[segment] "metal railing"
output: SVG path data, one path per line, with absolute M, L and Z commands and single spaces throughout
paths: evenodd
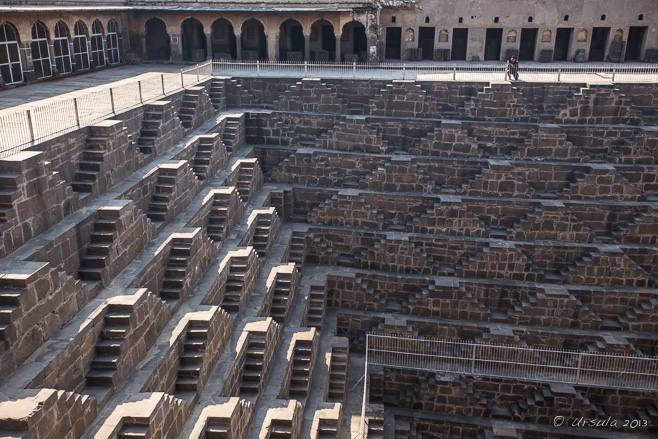
M 369 365 L 377 365 L 405 369 L 450 372 L 462 374 L 511 379 L 525 381 L 564 383 L 577 385 L 645 391 L 658 391 L 658 358 L 638 355 L 595 352 L 584 352 L 572 350 L 545 348 L 535 348 L 512 345 L 486 344 L 463 341 L 426 339 L 413 337 L 367 334 L 368 343 L 367 352 Z
M 372 365 L 402 369 L 452 373 L 483 377 L 502 378 L 523 381 L 554 383 L 654 392 L 658 390 L 658 357 L 625 354 L 581 352 L 572 350 L 545 348 L 534 348 L 511 345 L 476 343 L 466 341 L 433 339 L 400 335 L 366 334 L 366 345 L 363 398 L 361 411 L 360 438 L 364 439 L 366 431 L 366 409 L 369 380 L 368 367 Z
M 290 78 L 319 77 L 329 79 L 359 79 L 461 81 L 480 81 L 485 82 L 506 80 L 506 63 L 352 63 L 312 62 L 239 61 L 215 60 L 211 62 L 213 75 L 225 76 Z M 522 65 L 519 71 L 520 79 L 530 82 L 573 82 L 584 83 L 607 82 L 658 82 L 658 64 L 554 64 L 545 64 L 533 63 Z
M 119 113 L 162 98 L 170 94 L 198 83 L 211 75 L 211 63 L 207 62 L 169 73 L 165 73 L 133 82 L 123 82 L 115 86 L 85 93 L 74 97 L 60 99 L 24 110 L 0 112 L 0 157 L 11 155 L 29 146 L 77 129 L 97 123 Z

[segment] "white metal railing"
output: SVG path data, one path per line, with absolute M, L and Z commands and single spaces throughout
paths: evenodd
M 414 337 L 367 334 L 369 364 L 406 369 L 452 372 L 462 374 L 514 379 L 523 381 L 564 383 L 578 385 L 646 391 L 658 391 L 658 358 L 649 356 L 596 352 L 584 352 L 573 350 L 545 348 L 534 348 L 521 346 L 478 343 L 463 341 L 426 339 Z
M 402 335 L 367 334 L 364 379 L 364 388 L 361 413 L 360 438 L 365 438 L 368 377 L 368 367 L 372 365 L 402 369 L 455 373 L 459 374 L 537 382 L 557 383 L 653 392 L 658 390 L 658 357 L 626 354 L 580 352 L 573 350 L 545 348 L 534 348 L 511 345 L 476 343 L 467 341 L 432 339 Z
M 485 82 L 505 80 L 506 63 L 490 63 L 360 63 L 255 61 L 241 61 L 213 60 L 212 65 L 212 75 L 228 76 L 292 78 L 315 77 L 341 79 L 379 79 L 455 81 L 480 81 Z M 553 63 L 545 64 L 534 63 L 522 65 L 519 71 L 520 79 L 529 82 L 580 82 L 584 83 L 603 82 L 658 82 L 658 64 L 557 64 Z
M 146 103 L 152 102 L 170 94 L 198 83 L 210 76 L 212 67 L 210 61 L 169 73 L 163 73 L 159 75 L 133 82 L 124 82 L 114 87 L 110 87 L 87 93 L 71 98 L 64 98 L 24 110 L 0 112 L 0 157 L 6 157 L 34 144 L 80 128 L 97 123 L 111 116 Z

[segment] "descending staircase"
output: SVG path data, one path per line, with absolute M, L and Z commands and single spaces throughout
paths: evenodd
M 192 162 L 192 166 L 191 167 L 194 174 L 201 182 L 208 178 L 208 170 L 210 166 L 211 159 L 214 146 L 214 139 L 211 137 L 207 137 L 200 137 L 197 146 L 197 151 Z
M 289 311 L 292 304 L 293 295 L 292 286 L 293 276 L 291 273 L 283 272 L 279 272 L 276 277 L 273 294 L 270 315 L 277 323 L 284 325 L 287 320 Z
M 137 146 L 141 153 L 148 155 L 152 154 L 155 142 L 156 142 L 160 134 L 160 128 L 162 121 L 163 112 L 154 110 L 146 110 L 143 117 L 142 126 L 140 132 L 140 136 L 137 141 Z
M 26 301 L 26 296 L 22 295 L 27 291 L 23 289 L 0 289 L 0 352 L 4 352 L 6 347 L 12 343 L 12 334 L 16 334 L 13 324 L 23 313 L 23 309 L 22 302 Z
M 236 257 L 231 258 L 229 269 L 229 273 L 226 282 L 226 287 L 223 300 L 222 301 L 221 306 L 227 313 L 239 313 L 241 310 L 241 303 L 245 280 L 248 268 L 248 257 Z
M 268 439 L 292 439 L 296 436 L 293 433 L 293 427 L 292 420 L 284 419 L 273 419 L 270 425 Z
M 384 418 L 377 418 L 371 417 L 367 419 L 367 439 L 384 439 Z
M 104 324 L 100 333 L 100 339 L 95 346 L 95 355 L 91 362 L 91 367 L 86 376 L 86 387 L 83 392 L 95 397 L 101 402 L 107 394 L 112 392 L 117 384 L 115 376 L 122 356 L 126 350 L 126 340 L 131 328 L 131 312 L 122 310 L 121 308 L 111 304 L 104 318 Z
M 256 167 L 258 166 L 258 162 L 245 161 L 240 162 L 236 185 L 242 202 L 248 202 L 250 198 L 251 193 L 251 184 L 257 171 Z
M 74 180 L 71 184 L 74 192 L 90 193 L 96 196 L 100 194 L 99 182 L 97 181 L 102 168 L 104 157 L 107 153 L 106 149 L 108 138 L 107 136 L 88 136 L 86 140 L 86 149 L 82 151 L 82 156 L 79 163 L 79 167 L 74 176 Z
M 330 419 L 320 419 L 318 426 L 318 433 L 316 437 L 318 439 L 338 439 L 338 430 L 339 430 L 337 422 L 342 422 L 342 418 L 337 421 Z
M 93 230 L 90 235 L 90 242 L 85 249 L 85 255 L 81 260 L 81 266 L 78 271 L 79 279 L 87 281 L 98 282 L 102 281 L 103 274 L 106 270 L 111 260 L 110 254 L 111 254 L 113 243 L 118 237 L 120 225 L 120 218 L 97 218 L 93 224 Z
M 190 325 L 187 329 L 186 334 L 185 342 L 183 346 L 183 351 L 180 357 L 180 362 L 175 383 L 175 388 L 176 392 L 191 392 L 198 393 L 199 389 L 198 381 L 200 376 L 203 365 L 203 356 L 207 346 L 208 336 L 208 327 Z
M 226 148 L 229 155 L 241 147 L 245 140 L 244 125 L 241 115 L 227 115 L 225 122 L 224 129 L 222 133 L 222 140 Z
M 185 90 L 183 97 L 181 106 L 178 112 L 178 116 L 186 132 L 194 128 L 194 117 L 199 99 L 199 94 L 203 92 L 203 87 L 193 87 Z
M 333 402 L 338 402 L 343 403 L 345 397 L 346 391 L 347 370 L 348 364 L 348 348 L 333 346 L 331 354 L 331 361 L 329 369 L 329 384 L 327 394 L 327 400 Z
M 273 215 L 258 214 L 256 221 L 255 230 L 252 243 L 254 249 L 261 260 L 267 258 L 269 240 L 271 231 L 272 221 Z
M 139 424 L 130 422 L 125 422 L 117 434 L 117 439 L 146 439 L 150 437 L 150 425 Z
M 306 326 L 315 328 L 321 330 L 322 323 L 324 318 L 325 308 L 325 285 L 311 285 L 310 288 L 306 312 Z
M 186 274 L 188 262 L 192 256 L 191 251 L 191 245 L 179 243 L 173 243 L 171 247 L 167 261 L 162 287 L 159 292 L 160 297 L 173 307 L 174 307 L 181 301 L 186 281 Z
M 218 111 L 222 109 L 226 106 L 225 89 L 223 80 L 213 79 L 210 86 L 209 97 L 212 104 L 215 110 Z
M 288 262 L 294 262 L 297 268 L 300 270 L 303 268 L 306 250 L 306 234 L 303 232 L 292 232 L 290 244 L 290 249 L 288 258 Z
M 11 219 L 15 218 L 16 214 L 14 210 L 14 201 L 18 200 L 21 196 L 21 192 L 19 190 L 19 185 L 23 178 L 21 174 L 14 174 L 4 173 L 0 175 L 0 224 L 5 223 Z
M 227 226 L 229 221 L 228 214 L 230 202 L 230 195 L 226 194 L 214 194 L 213 203 L 209 216 L 207 228 L 207 235 L 214 241 L 220 243 L 224 241 Z
M 298 340 L 295 345 L 292 362 L 292 372 L 290 380 L 289 393 L 289 397 L 297 397 L 304 398 L 308 396 L 310 382 L 310 378 L 312 366 L 311 362 L 313 345 L 311 340 Z
M 240 387 L 240 393 L 257 394 L 260 392 L 261 381 L 264 371 L 265 341 L 265 337 L 250 335 L 248 343 Z
M 150 201 L 147 217 L 155 223 L 162 223 L 166 221 L 167 213 L 169 206 L 170 199 L 176 190 L 176 169 L 160 168 L 156 185 L 155 186 L 155 190 Z

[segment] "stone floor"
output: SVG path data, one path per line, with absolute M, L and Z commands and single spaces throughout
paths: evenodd
M 59 79 L 45 80 L 30 84 L 18 86 L 4 90 L 0 90 L 0 116 L 6 110 L 13 111 L 21 109 L 27 109 L 33 106 L 42 105 L 52 98 L 59 99 L 66 98 L 68 94 L 76 92 L 89 93 L 110 85 L 122 81 L 134 81 L 155 76 L 158 72 L 167 73 L 180 70 L 186 65 L 174 64 L 141 64 L 139 65 L 127 65 L 108 68 L 97 71 L 80 74 Z M 24 105 L 26 107 L 15 108 Z

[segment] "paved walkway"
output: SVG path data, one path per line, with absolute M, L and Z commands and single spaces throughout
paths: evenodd
M 167 73 L 177 71 L 187 66 L 178 64 L 142 64 L 122 66 L 71 76 L 60 79 L 47 80 L 0 91 L 0 110 L 6 109 L 26 104 L 41 105 L 43 101 L 53 97 L 62 98 L 62 95 L 95 87 L 103 86 L 126 79 L 137 80 L 154 76 L 158 73 Z

